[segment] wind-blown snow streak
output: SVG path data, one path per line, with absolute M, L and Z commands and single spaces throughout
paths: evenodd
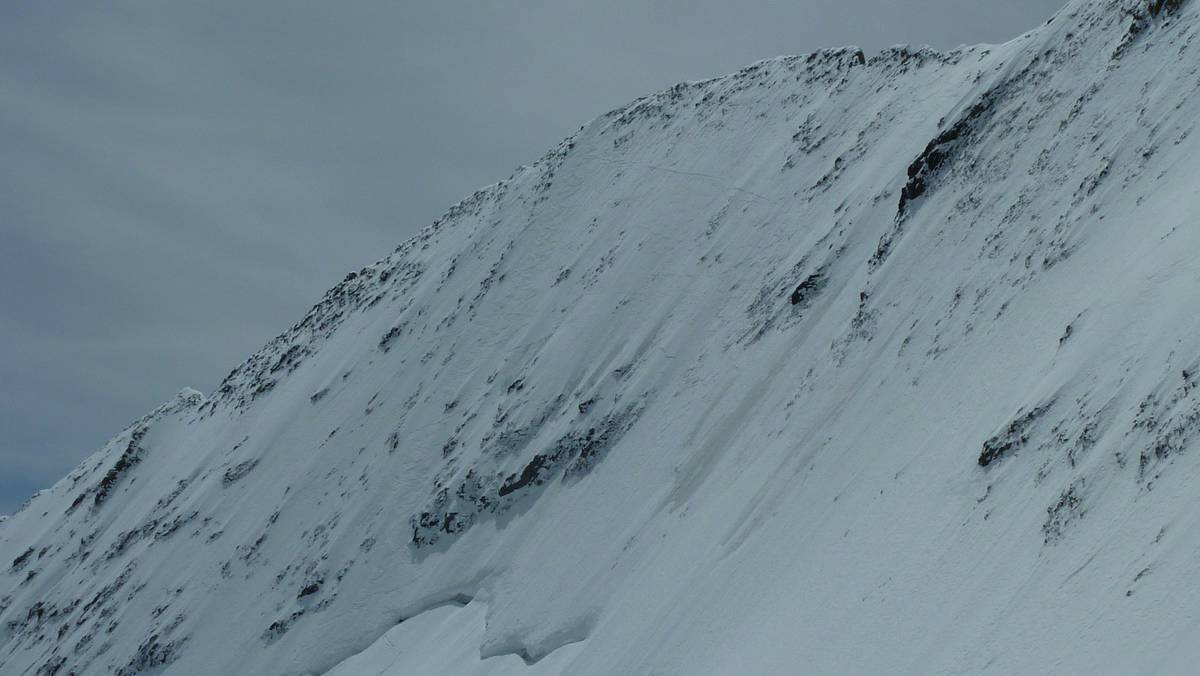
M 851 48 L 763 61 L 727 77 L 679 85 L 596 119 L 537 162 L 471 197 L 385 259 L 345 278 L 302 320 L 240 366 L 207 398 L 189 391 L 139 422 L 0 526 L 0 672 L 306 674 L 365 665 L 395 673 L 504 669 L 518 673 L 814 673 L 1135 672 L 1182 669 L 1198 658 L 1196 566 L 1200 420 L 1200 236 L 1197 195 L 1200 63 L 1194 2 L 1076 0 L 1043 27 L 1006 44 L 945 52 L 897 47 L 870 58 Z

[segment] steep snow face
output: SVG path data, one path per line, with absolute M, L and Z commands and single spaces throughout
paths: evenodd
M 1196 569 L 1200 351 L 1200 230 L 1195 228 L 1200 72 L 1196 4 L 1173 1 L 1074 2 L 1046 25 L 1006 45 L 945 53 L 896 47 L 868 60 L 855 48 L 763 61 L 727 77 L 677 86 L 596 119 L 539 161 L 473 196 L 384 260 L 347 277 L 301 321 L 239 367 L 208 397 L 189 391 L 147 416 L 0 526 L 0 671 L 7 673 L 658 673 L 916 672 L 1173 671 L 1198 658 Z

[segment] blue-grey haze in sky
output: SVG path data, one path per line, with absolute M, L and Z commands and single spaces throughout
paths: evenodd
M 964 43 L 1005 41 L 1049 18 L 1063 0 L 685 0 L 382 2 L 24 2 L 0 1 L 0 438 L 0 513 L 13 510 L 35 490 L 50 485 L 122 428 L 186 385 L 209 392 L 238 362 L 291 323 L 346 273 L 381 257 L 476 188 L 506 176 L 600 113 L 673 83 L 728 73 L 760 58 L 855 43 L 870 53 L 897 42 L 948 48 Z

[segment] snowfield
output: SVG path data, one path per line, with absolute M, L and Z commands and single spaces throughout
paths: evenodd
M 1200 136 L 1200 4 L 1175 0 L 1074 0 L 1047 24 L 1006 44 L 940 52 L 896 46 L 870 58 L 854 47 L 762 61 L 726 77 L 678 85 L 595 119 L 541 159 L 465 200 L 416 238 L 332 288 L 307 316 L 235 369 L 214 393 L 185 392 L 131 426 L 65 478 L 0 523 L 0 674 L 403 674 L 1186 673 L 1200 657 L 1200 266 Z

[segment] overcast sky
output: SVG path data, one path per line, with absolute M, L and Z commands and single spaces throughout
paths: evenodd
M 234 365 L 297 318 L 345 273 L 382 256 L 470 192 L 528 163 L 591 117 L 674 82 L 728 73 L 760 58 L 856 43 L 870 53 L 897 42 L 948 48 L 964 43 L 1005 41 L 1049 18 L 1063 0 L 681 0 L 377 2 L 73 2 L 0 0 L 0 513 L 11 511 L 38 488 L 49 486 L 123 427 L 186 385 L 209 392 Z

